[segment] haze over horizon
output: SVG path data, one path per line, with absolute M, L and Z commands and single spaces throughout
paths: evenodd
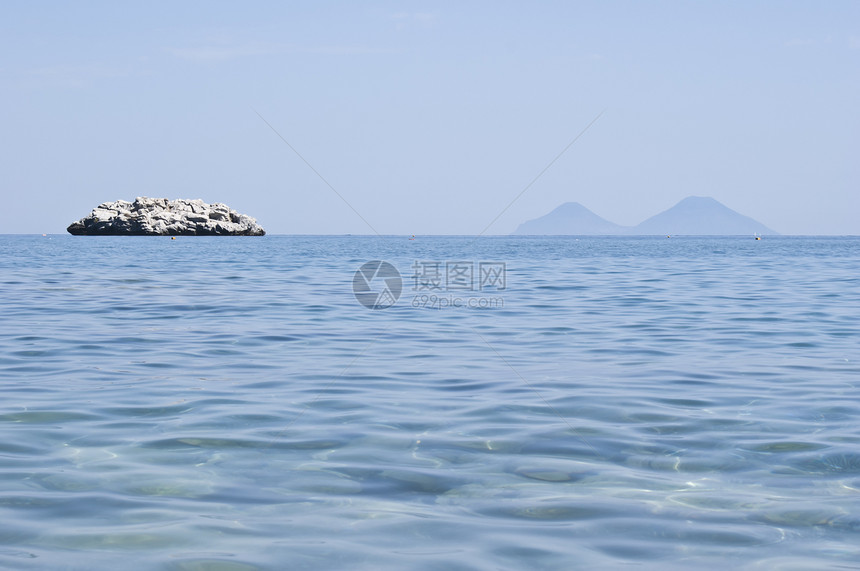
M 58 233 L 102 202 L 146 196 L 220 201 L 255 218 L 271 234 L 477 234 L 528 188 L 486 231 L 503 235 L 567 202 L 580 202 L 618 224 L 632 226 L 692 195 L 709 196 L 783 234 L 860 234 L 860 169 L 856 156 L 860 141 L 860 4 L 851 1 L 726 3 L 548 2 L 530 6 L 508 2 L 233 3 L 227 2 L 69 3 L 4 2 L 0 22 L 0 107 L 3 206 L 0 233 Z M 551 162 L 599 114 L 599 118 L 556 162 Z

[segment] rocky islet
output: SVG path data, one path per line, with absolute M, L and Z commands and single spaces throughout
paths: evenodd
M 74 235 L 144 235 L 251 236 L 262 236 L 266 233 L 254 218 L 237 212 L 222 203 L 207 204 L 203 200 L 176 199 L 139 197 L 133 202 L 121 200 L 103 203 L 97 207 L 87 216 L 67 227 L 67 231 Z

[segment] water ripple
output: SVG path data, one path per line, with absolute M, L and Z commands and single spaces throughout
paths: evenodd
M 346 568 L 434 569 L 690 567 L 750 569 L 851 568 L 860 562 L 860 406 L 857 399 L 860 344 L 860 251 L 856 238 L 677 238 L 489 238 L 267 237 L 263 239 L 86 239 L 31 237 L 0 238 L 2 309 L 0 313 L 0 568 L 106 568 L 133 565 L 141 569 L 219 569 Z M 416 260 L 469 260 L 507 263 L 505 307 L 424 309 L 410 306 L 412 265 Z M 386 311 L 368 311 L 355 302 L 351 289 L 354 270 L 368 259 L 389 259 L 404 275 L 403 298 Z

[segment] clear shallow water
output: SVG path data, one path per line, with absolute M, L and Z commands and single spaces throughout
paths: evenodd
M 410 568 L 421 569 L 732 567 L 747 569 L 859 568 L 860 552 L 860 238 L 481 238 L 400 237 L 116 238 L 2 236 L 0 251 L 0 568 L 83 568 L 130 565 L 140 569 Z M 417 260 L 505 261 L 508 288 L 491 295 L 504 301 L 491 309 L 415 308 L 411 265 Z M 404 274 L 404 293 L 395 307 L 374 312 L 359 305 L 352 292 L 354 270 L 370 259 L 388 260 Z

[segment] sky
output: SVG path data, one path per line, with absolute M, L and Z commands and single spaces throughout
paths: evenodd
M 58 233 L 102 202 L 138 197 L 201 198 L 255 217 L 270 234 L 503 234 L 565 202 L 576 201 L 617 224 L 633 225 L 691 195 L 709 196 L 783 234 L 860 234 L 860 1 L 587 1 L 221 2 L 215 1 L 67 2 L 3 0 L 0 7 L 0 233 Z

